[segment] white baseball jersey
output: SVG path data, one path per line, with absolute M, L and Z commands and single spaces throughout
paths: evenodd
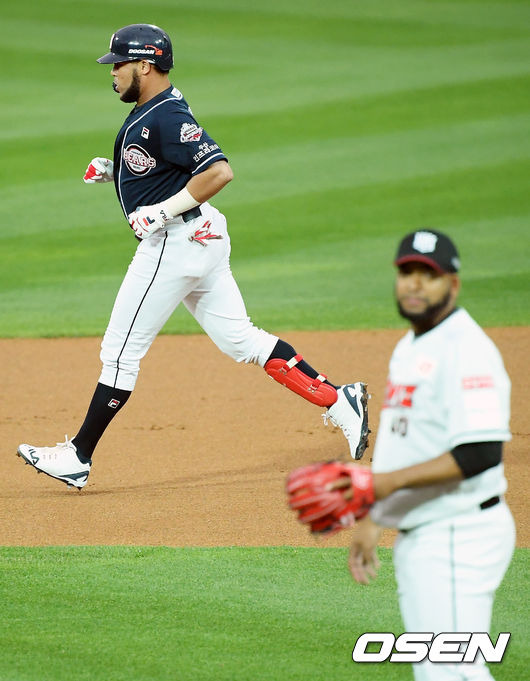
M 417 337 L 411 330 L 398 343 L 391 358 L 385 398 L 373 458 L 373 472 L 387 472 L 431 460 L 461 444 L 477 442 L 506 441 L 510 439 L 509 424 L 510 381 L 497 348 L 480 327 L 464 309 L 458 309 L 435 328 Z M 507 486 L 501 463 L 469 479 L 424 487 L 399 490 L 374 506 L 371 513 L 374 520 L 384 526 L 408 529 L 470 510 L 491 497 L 503 494 Z

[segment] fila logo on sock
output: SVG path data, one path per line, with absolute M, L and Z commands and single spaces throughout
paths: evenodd
M 119 406 L 120 403 L 121 402 L 115 399 L 111 399 L 109 403 L 108 404 L 109 407 L 115 409 Z

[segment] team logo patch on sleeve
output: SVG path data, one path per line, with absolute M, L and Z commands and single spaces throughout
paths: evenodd
M 181 127 L 180 134 L 180 140 L 182 143 L 189 142 L 198 141 L 202 137 L 203 129 L 195 124 L 183 123 Z

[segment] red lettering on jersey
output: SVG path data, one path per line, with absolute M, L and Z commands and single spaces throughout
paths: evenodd
M 412 407 L 412 396 L 417 387 L 416 385 L 395 385 L 388 379 L 386 386 L 385 398 L 384 401 L 383 408 L 392 408 L 403 407 L 408 408 Z
M 471 376 L 462 378 L 462 388 L 465 390 L 477 389 L 494 388 L 494 381 L 492 376 Z

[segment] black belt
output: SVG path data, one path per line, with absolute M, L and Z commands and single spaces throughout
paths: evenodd
M 190 222 L 192 220 L 196 218 L 201 216 L 202 214 L 199 206 L 197 206 L 184 212 L 180 215 L 184 223 Z
M 495 496 L 481 503 L 479 506 L 481 510 L 486 510 L 484 509 L 490 508 L 496 505 L 500 502 L 500 498 L 499 496 Z

